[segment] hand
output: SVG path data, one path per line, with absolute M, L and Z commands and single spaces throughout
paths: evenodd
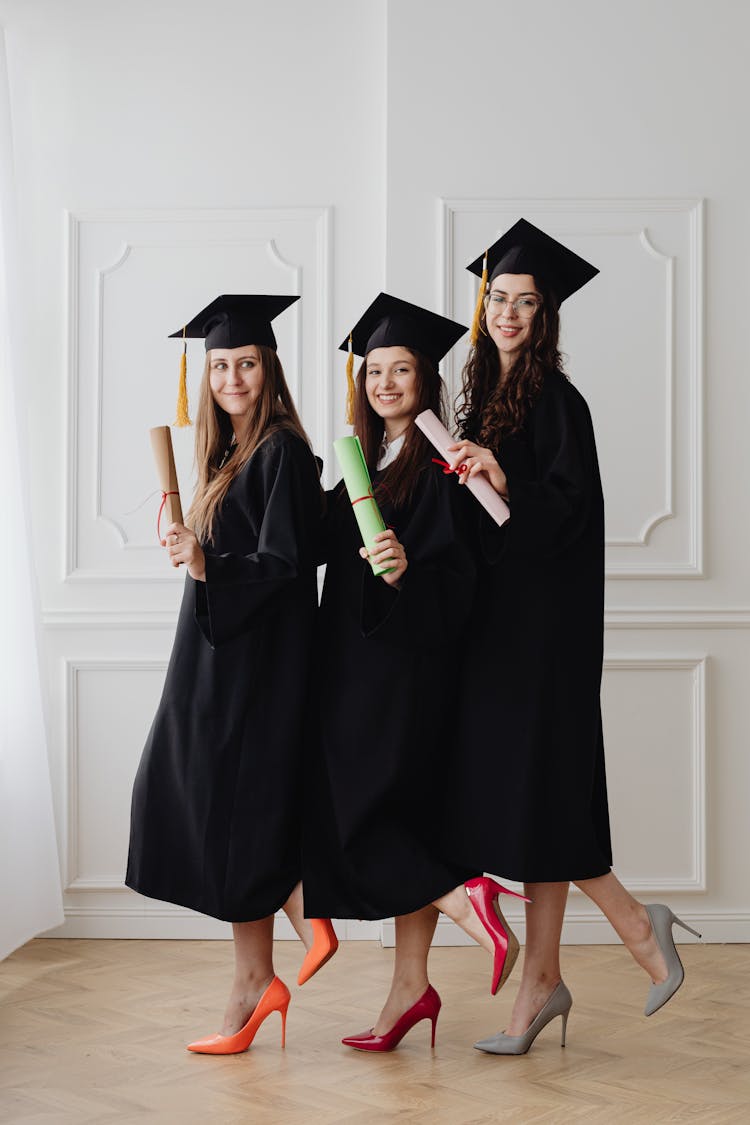
M 385 583 L 391 586 L 398 587 L 401 579 L 406 571 L 408 566 L 404 548 L 391 529 L 376 534 L 374 541 L 375 546 L 372 552 L 368 552 L 367 548 L 362 547 L 359 552 L 361 557 L 367 559 L 376 566 L 380 567 L 387 566 L 391 567 L 390 571 L 380 576 Z
M 495 490 L 504 500 L 508 499 L 507 479 L 491 450 L 466 440 L 447 446 L 450 452 L 457 451 L 457 455 L 451 463 L 451 468 L 455 470 L 460 469 L 458 480 L 460 484 L 464 484 L 479 473 L 484 472 Z
M 166 530 L 162 545 L 166 547 L 172 566 L 178 567 L 185 563 L 192 578 L 197 581 L 205 581 L 205 556 L 193 531 L 180 523 L 172 523 Z

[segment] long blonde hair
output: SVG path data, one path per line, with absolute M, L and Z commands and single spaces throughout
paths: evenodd
M 281 363 L 274 349 L 264 345 L 255 345 L 260 359 L 263 382 L 250 424 L 227 460 L 226 455 L 233 438 L 231 418 L 214 400 L 209 380 L 211 352 L 207 353 L 199 395 L 199 402 L 196 419 L 195 453 L 198 481 L 186 522 L 194 531 L 201 543 L 212 542 L 215 519 L 232 482 L 254 452 L 270 435 L 282 429 L 294 432 L 310 446 L 287 384 Z

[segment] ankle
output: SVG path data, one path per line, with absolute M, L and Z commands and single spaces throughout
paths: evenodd
M 235 972 L 232 988 L 232 995 L 249 995 L 260 994 L 267 989 L 274 977 L 273 969 L 254 969 L 241 972 Z

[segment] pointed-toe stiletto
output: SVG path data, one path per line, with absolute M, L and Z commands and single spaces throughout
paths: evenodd
M 561 980 L 526 1031 L 521 1036 L 510 1036 L 502 1032 L 483 1040 L 477 1041 L 473 1047 L 486 1053 L 501 1055 L 521 1055 L 527 1053 L 538 1034 L 553 1019 L 558 1016 L 562 1017 L 561 1046 L 565 1047 L 568 1015 L 572 1006 L 572 995 Z
M 672 928 L 676 924 L 700 939 L 701 935 L 672 913 L 670 908 L 662 904 L 648 904 L 645 908 L 649 916 L 653 934 L 666 963 L 668 977 L 662 982 L 652 984 L 649 990 L 644 1014 L 649 1017 L 662 1007 L 676 992 L 684 980 L 684 970 L 674 942 Z
M 500 894 L 508 894 L 528 903 L 532 901 L 518 892 L 506 888 L 489 877 L 477 877 L 465 883 L 466 892 L 474 910 L 493 941 L 494 950 L 493 974 L 491 992 L 494 996 L 507 979 L 517 959 L 520 947 L 517 938 L 504 918 L 500 909 L 498 899 Z
M 436 1024 L 441 1005 L 440 997 L 431 984 L 417 1002 L 401 1016 L 392 1029 L 382 1035 L 375 1035 L 372 1029 L 359 1034 L 343 1038 L 341 1043 L 359 1050 L 374 1052 L 385 1052 L 393 1050 L 412 1027 L 421 1020 L 429 1019 L 432 1025 L 431 1048 L 435 1045 Z
M 264 992 L 245 1025 L 235 1035 L 227 1036 L 217 1034 L 195 1041 L 187 1045 L 187 1049 L 192 1052 L 216 1055 L 224 1055 L 244 1052 L 249 1048 L 259 1027 L 272 1012 L 279 1011 L 281 1018 L 281 1046 L 285 1048 L 285 1033 L 287 1012 L 290 999 L 290 993 L 287 986 L 275 975 L 271 982 Z
M 338 948 L 338 941 L 330 919 L 311 919 L 313 934 L 313 944 L 307 952 L 300 969 L 298 977 L 298 985 L 303 985 L 334 955 Z

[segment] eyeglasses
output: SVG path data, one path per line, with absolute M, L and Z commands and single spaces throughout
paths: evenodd
M 489 305 L 499 312 L 506 311 L 508 307 L 512 308 L 517 316 L 521 319 L 530 319 L 535 313 L 540 306 L 541 302 L 531 297 L 521 297 L 512 302 L 509 301 L 507 296 L 496 292 L 492 292 L 485 297 Z

